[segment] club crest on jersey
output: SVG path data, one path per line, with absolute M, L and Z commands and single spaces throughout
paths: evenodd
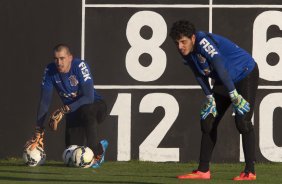
M 203 45 L 203 48 L 213 59 L 214 55 L 218 54 L 218 53 L 215 49 L 213 45 L 211 45 L 209 41 L 207 39 L 203 38 L 199 43 L 202 47 Z
M 75 75 L 71 75 L 69 78 L 70 84 L 72 86 L 77 86 L 79 82 L 77 81 L 79 80 L 77 80 Z
M 201 55 L 202 54 L 197 54 L 197 57 L 200 63 L 205 63 L 206 62 L 206 58 Z
M 80 68 L 85 82 L 86 81 L 89 79 L 91 79 L 89 70 L 88 69 L 85 63 L 83 62 L 82 61 L 79 65 Z
M 205 76 L 206 74 L 206 76 L 210 74 L 211 71 L 208 63 L 205 57 L 204 58 L 201 54 L 197 54 L 197 56 L 199 63 L 200 67 L 202 70 L 204 74 Z

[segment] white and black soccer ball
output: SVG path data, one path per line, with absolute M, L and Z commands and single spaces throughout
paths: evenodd
M 29 166 L 36 166 L 44 164 L 44 163 L 46 159 L 46 154 L 44 150 L 40 147 L 36 146 L 38 147 L 36 147 L 31 151 L 29 148 L 29 147 L 24 150 L 23 155 L 23 159 L 25 164 Z
M 74 166 L 84 168 L 90 168 L 94 161 L 94 154 L 92 150 L 88 147 L 84 146 L 79 146 L 73 151 L 72 158 L 72 162 Z
M 79 146 L 75 145 L 71 145 L 67 147 L 64 151 L 62 155 L 62 160 L 63 158 L 64 164 L 66 164 L 67 166 L 71 166 L 73 165 L 72 161 L 72 157 L 73 151 Z

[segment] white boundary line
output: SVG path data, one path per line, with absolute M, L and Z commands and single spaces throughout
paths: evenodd
M 282 8 L 282 5 L 271 5 L 263 4 L 265 5 L 261 4 L 263 5 L 213 5 L 213 8 Z
M 208 5 L 202 4 L 85 4 L 85 7 L 88 8 L 282 8 L 282 5 L 269 5 L 265 4 L 257 5 L 230 5 L 225 5 L 207 4 Z
M 81 33 L 81 59 L 84 60 L 85 54 L 85 8 L 86 10 L 85 5 L 85 0 L 82 0 L 82 18 Z
M 209 8 L 210 5 L 198 4 L 185 4 L 181 5 L 177 4 L 170 4 L 172 5 L 166 4 L 86 4 L 85 7 L 96 8 Z
M 177 89 L 181 89 L 179 90 L 186 89 L 200 89 L 202 88 L 198 85 L 95 85 L 95 88 L 98 89 L 172 89 L 170 90 Z M 274 89 L 272 90 L 278 89 L 276 90 L 282 89 L 282 86 L 264 86 L 260 85 L 262 86 L 258 86 L 258 89 Z
M 212 6 L 213 4 L 213 0 L 209 0 L 209 32 L 212 33 L 212 26 L 213 20 L 212 22 L 213 18 L 212 20 L 213 17 L 213 13 L 212 10 L 213 10 Z

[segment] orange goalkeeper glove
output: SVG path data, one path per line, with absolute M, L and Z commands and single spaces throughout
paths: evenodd
M 42 148 L 43 150 L 44 148 L 43 138 L 44 134 L 44 128 L 42 128 L 38 126 L 35 129 L 34 135 L 32 136 L 30 140 L 27 141 L 24 147 L 24 149 L 25 149 L 29 148 L 28 149 L 32 150 L 37 147 L 37 146 Z
M 66 105 L 54 111 L 50 116 L 49 123 L 49 127 L 54 131 L 56 131 L 59 123 L 60 123 L 64 115 L 70 111 L 70 108 Z

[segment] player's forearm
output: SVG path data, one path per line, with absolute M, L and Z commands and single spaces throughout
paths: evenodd
M 72 112 L 76 110 L 83 105 L 88 104 L 90 104 L 94 102 L 94 96 L 93 94 L 93 98 L 88 96 L 83 96 L 78 99 L 78 100 L 73 103 L 67 106 L 70 108 L 70 112 Z
M 187 64 L 189 65 L 192 70 L 199 85 L 200 85 L 206 96 L 209 95 L 213 94 L 212 93 L 212 91 L 209 84 L 208 79 L 207 77 L 200 75 L 197 69 L 194 64 L 191 63 L 193 62 L 188 62 Z
M 44 121 L 46 117 L 50 104 L 52 97 L 52 90 L 46 90 L 42 89 L 41 92 L 41 96 L 39 105 L 37 113 L 37 126 L 43 127 Z
M 233 91 L 235 88 L 234 82 L 232 80 L 228 72 L 225 68 L 222 61 L 222 58 L 216 58 L 213 62 L 213 66 L 216 71 L 217 74 L 219 78 L 222 82 L 225 87 L 226 87 L 229 92 Z
M 204 78 L 199 76 L 197 77 L 196 78 L 196 79 L 204 92 L 206 96 L 211 95 L 212 95 L 212 91 L 209 84 L 208 79 L 209 78 Z

